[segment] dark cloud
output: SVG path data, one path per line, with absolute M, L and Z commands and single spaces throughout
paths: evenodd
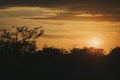
M 119 3 L 120 1 L 118 0 L 0 0 L 1 7 L 2 6 L 12 5 L 10 6 L 15 5 L 27 5 L 36 6 L 40 5 L 41 7 L 41 5 L 46 6 L 50 6 L 48 5 L 52 6 L 56 6 L 59 5 L 57 6 L 64 5 L 70 5 L 81 4 L 81 6 L 84 5 L 82 6 L 88 5 L 96 6 L 95 5 L 101 6 L 99 5 L 103 6 L 108 7 L 106 6 L 111 6 L 116 7 L 120 6 Z
M 41 7 L 52 8 L 61 9 L 61 8 L 66 10 L 66 13 L 64 14 L 57 14 L 57 16 L 54 16 L 46 18 L 31 18 L 34 19 L 45 19 L 62 20 L 60 19 L 67 20 L 72 18 L 70 17 L 73 17 L 76 13 L 83 14 L 83 13 L 88 14 L 94 15 L 98 14 L 102 14 L 104 16 L 99 17 L 93 16 L 95 17 L 74 17 L 73 20 L 92 20 L 90 19 L 100 21 L 102 20 L 107 21 L 105 20 L 114 21 L 120 21 L 120 0 L 0 0 L 0 8 L 2 9 L 12 7 L 17 7 L 15 6 L 20 7 L 20 6 L 33 7 Z M 75 13 L 72 13 L 73 12 Z
M 119 8 L 120 6 L 120 1 L 118 0 L 0 0 L 0 6 L 2 7 L 17 6 L 38 6 L 42 7 L 40 6 L 45 7 L 51 7 L 55 8 L 56 7 L 69 7 L 70 9 L 74 9 L 75 11 L 74 6 L 76 9 L 81 8 Z

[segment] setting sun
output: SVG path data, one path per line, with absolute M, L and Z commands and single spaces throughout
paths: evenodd
M 100 39 L 98 38 L 92 38 L 90 41 L 90 46 L 95 47 L 99 47 L 102 43 Z

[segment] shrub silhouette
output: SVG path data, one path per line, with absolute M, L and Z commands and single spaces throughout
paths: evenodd
M 18 53 L 16 52 L 25 53 L 33 53 L 36 49 L 36 45 L 35 45 L 37 37 L 38 39 L 43 33 L 45 31 L 40 28 L 42 27 L 38 27 L 33 29 L 29 29 L 29 28 L 25 26 L 21 27 L 13 26 L 14 29 L 15 27 L 15 31 L 9 31 L 5 30 L 1 31 L 0 36 L 0 52 L 3 53 L 7 53 L 5 52 L 11 53 L 9 52 L 14 53 Z

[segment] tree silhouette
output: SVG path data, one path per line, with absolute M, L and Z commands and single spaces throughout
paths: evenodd
M 103 56 L 105 53 L 104 49 L 91 47 L 90 48 L 86 48 L 88 49 L 88 53 L 95 56 Z
M 119 58 L 120 54 L 120 47 L 116 47 L 114 48 L 110 51 L 109 56 L 116 56 L 117 57 L 118 56 Z
M 61 49 L 53 47 L 48 47 L 46 46 L 42 48 L 42 53 L 45 55 L 50 55 L 54 56 L 66 54 L 69 52 L 62 48 Z
M 37 48 L 35 43 L 36 43 L 37 38 L 38 38 L 43 34 L 44 30 L 41 29 L 41 27 L 34 28 L 32 29 L 27 28 L 29 27 L 24 26 L 20 27 L 16 26 L 13 26 L 13 30 L 15 27 L 15 31 L 7 31 L 6 29 L 1 31 L 0 34 L 0 52 L 8 52 L 8 53 L 12 52 L 17 53 L 15 52 L 25 53 L 29 52 L 30 53 L 34 52 L 36 49 Z
M 102 49 L 91 47 L 88 48 L 86 47 L 82 48 L 73 48 L 70 52 L 74 55 L 87 56 L 91 55 L 96 56 L 103 56 L 105 52 L 104 49 Z
M 74 49 L 70 50 L 71 54 L 75 55 L 79 55 L 82 56 L 87 55 L 88 51 L 88 49 L 86 48 L 83 49 L 79 48 L 72 48 Z

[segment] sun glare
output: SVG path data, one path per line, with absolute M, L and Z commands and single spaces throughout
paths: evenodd
M 90 46 L 95 47 L 99 47 L 101 44 L 101 40 L 98 38 L 92 38 L 90 41 Z

